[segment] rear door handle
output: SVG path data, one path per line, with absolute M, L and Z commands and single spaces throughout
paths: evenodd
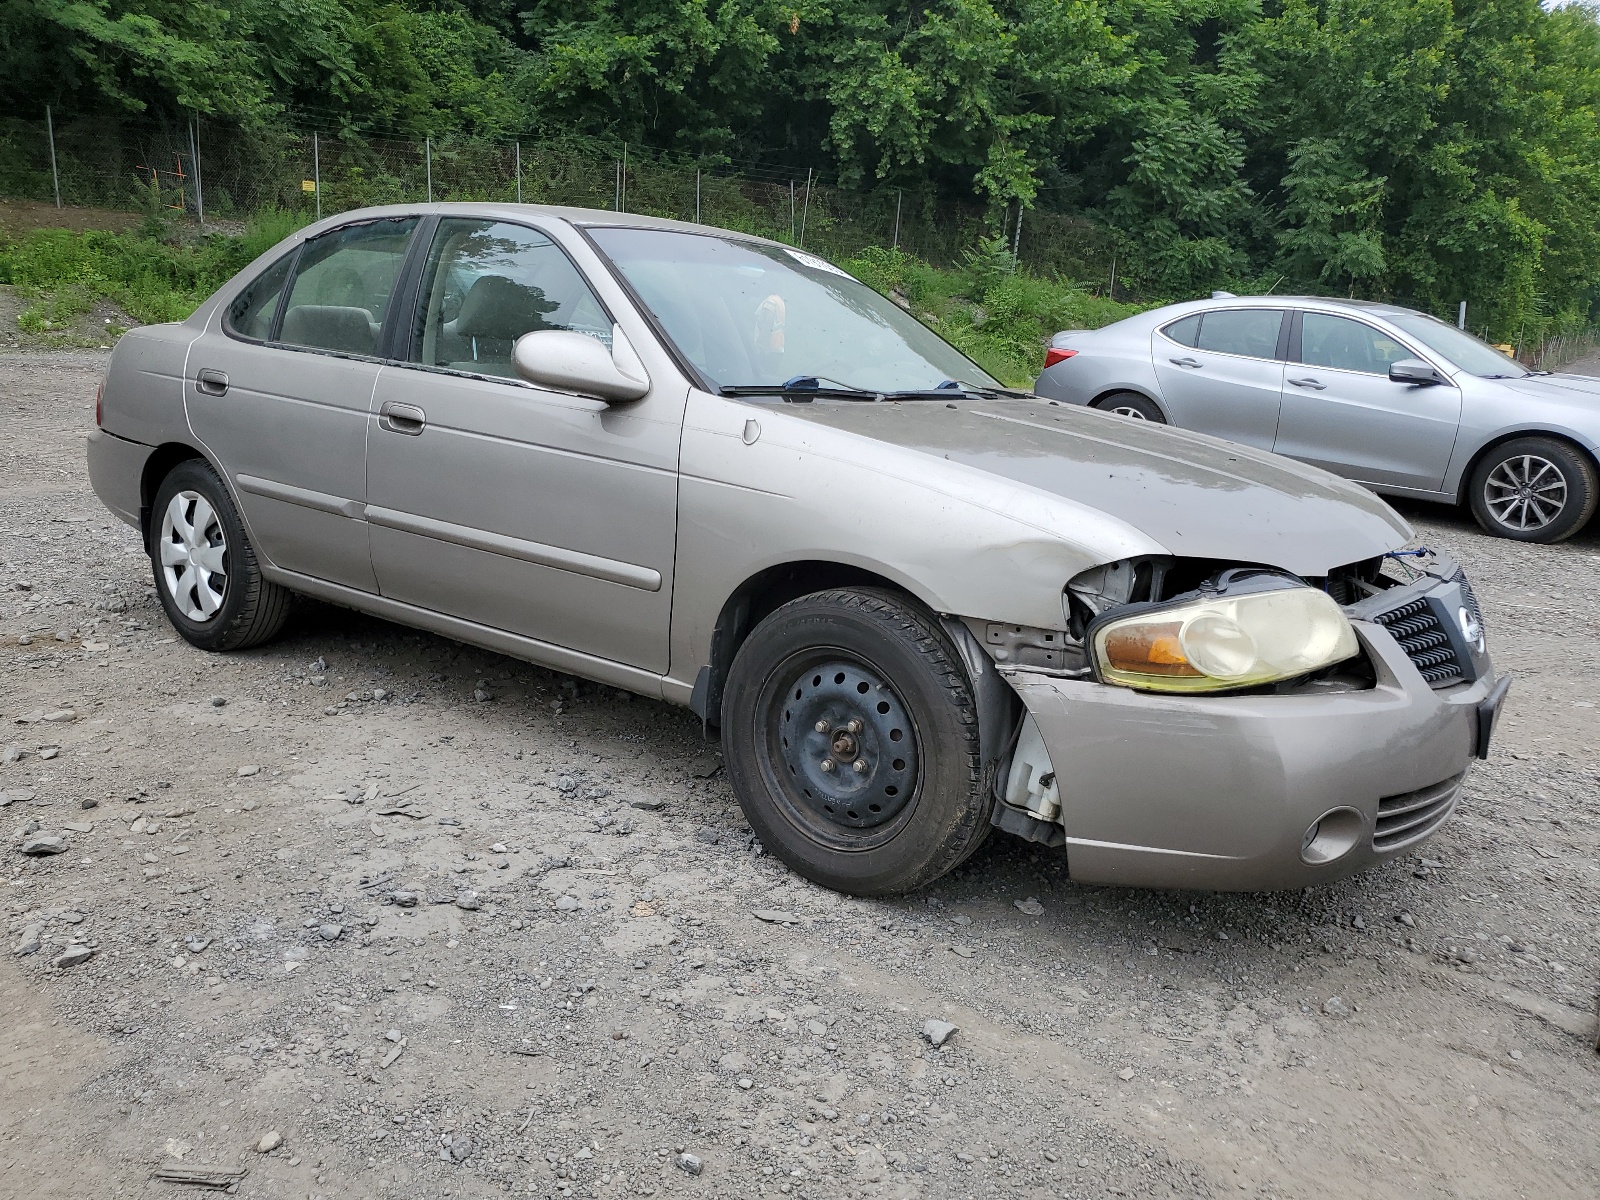
M 1173 358 L 1169 360 L 1174 365 L 1188 369 L 1199 369 L 1202 363 L 1192 358 L 1186 357 L 1184 358 Z
M 223 396 L 229 391 L 229 378 L 227 374 L 219 370 L 206 368 L 198 370 L 196 378 L 196 386 L 198 391 L 204 394 L 212 396 Z
M 414 405 L 391 402 L 386 402 L 380 408 L 379 423 L 382 428 L 388 431 L 413 436 L 420 435 L 426 427 L 426 418 L 424 410 Z
M 1286 381 L 1291 384 L 1298 387 L 1319 391 L 1324 390 L 1326 386 L 1317 379 L 1308 377 L 1301 379 L 1290 379 Z

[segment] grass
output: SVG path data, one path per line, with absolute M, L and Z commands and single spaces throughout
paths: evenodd
M 177 237 L 154 216 L 138 231 L 44 229 L 31 231 L 0 244 L 0 284 L 11 284 L 27 304 L 18 321 L 24 332 L 46 338 L 62 334 L 98 304 L 107 301 L 141 323 L 181 320 L 242 267 L 297 228 L 302 219 L 291 213 L 270 213 L 253 220 L 242 236 Z M 1007 385 L 1027 387 L 1042 367 L 1045 340 L 1059 329 L 1097 327 L 1139 311 L 1139 306 L 1106 300 L 1079 286 L 1014 270 L 1005 247 L 989 241 L 970 253 L 960 269 L 941 269 L 896 250 L 870 248 L 840 265 L 915 314 Z

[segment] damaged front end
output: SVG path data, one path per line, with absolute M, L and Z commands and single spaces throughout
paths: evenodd
M 1480 608 L 1465 577 L 1451 559 L 1422 551 L 1389 554 L 1340 567 L 1321 577 L 1304 577 L 1268 565 L 1151 555 L 1097 566 L 1071 579 L 1063 590 L 1063 629 L 1039 629 L 967 619 L 962 629 L 983 652 L 1006 695 L 988 700 L 1006 713 L 985 744 L 994 798 L 993 823 L 1027 839 L 1057 846 L 1071 841 L 1072 787 L 1063 788 L 1058 767 L 1080 788 L 1079 763 L 1056 761 L 1064 754 L 1081 754 L 1081 747 L 1040 727 L 1030 697 L 1056 693 L 1139 716 L 1119 734 L 1120 747 L 1092 746 L 1098 758 L 1160 756 L 1176 730 L 1188 742 L 1223 715 L 1315 712 L 1305 704 L 1278 707 L 1271 698 L 1325 701 L 1330 718 L 1351 708 L 1335 701 L 1368 692 L 1449 693 L 1454 708 L 1471 707 L 1470 753 L 1483 757 L 1508 680 L 1493 688 Z M 1317 822 L 1304 823 L 1304 865 L 1324 865 L 1329 820 L 1319 835 Z M 1150 696 L 1150 704 L 1120 705 L 1115 694 Z M 1240 744 L 1231 753 L 1261 757 L 1262 745 Z M 1172 787 L 1183 790 L 1182 763 L 1175 761 Z M 1458 784 L 1466 764 L 1440 777 Z M 1150 852 L 1184 854 L 1184 847 L 1156 846 Z M 1277 773 L 1270 759 L 1249 765 Z M 1352 756 L 1363 753 L 1358 737 L 1347 749 Z

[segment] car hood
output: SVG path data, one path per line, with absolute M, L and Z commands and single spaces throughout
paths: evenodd
M 1141 532 L 1173 554 L 1278 566 L 1308 576 L 1326 575 L 1333 568 L 1378 556 L 1404 544 L 1412 534 L 1406 522 L 1376 495 L 1317 468 L 1208 436 L 1088 410 L 1031 400 L 813 403 L 785 406 L 794 416 L 972 468 L 1100 510 Z
M 1574 407 L 1589 413 L 1600 413 L 1600 378 L 1571 374 L 1554 373 L 1546 375 L 1530 375 L 1522 378 L 1495 380 L 1491 382 L 1517 393 L 1548 402 Z

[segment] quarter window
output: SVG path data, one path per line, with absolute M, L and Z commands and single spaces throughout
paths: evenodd
M 566 254 L 547 236 L 524 226 L 480 220 L 446 219 L 440 223 L 424 273 L 422 297 L 412 335 L 412 358 L 426 366 L 513 378 L 512 350 L 516 340 L 526 333 L 544 330 L 566 330 L 587 334 L 610 346 L 612 324 L 608 314 Z
M 1166 327 L 1163 331 L 1168 338 L 1179 344 L 1192 348 L 1196 346 L 1200 329 L 1201 321 L 1201 315 L 1194 315 L 1180 320 Z
M 307 243 L 302 249 L 278 337 L 283 343 L 349 354 L 373 356 L 380 352 L 380 337 L 391 296 L 417 219 L 412 217 L 369 222 L 337 230 Z
M 1393 362 L 1415 357 L 1413 352 L 1376 328 L 1354 320 L 1322 313 L 1306 312 L 1302 320 L 1300 360 L 1307 365 L 1385 375 Z
M 272 324 L 293 257 L 292 253 L 281 258 L 259 275 L 235 297 L 227 312 L 227 326 L 231 331 L 244 337 L 265 341 L 270 337 Z
M 1196 344 L 1198 349 L 1254 358 L 1275 359 L 1284 311 L 1268 309 L 1221 309 L 1205 312 Z

